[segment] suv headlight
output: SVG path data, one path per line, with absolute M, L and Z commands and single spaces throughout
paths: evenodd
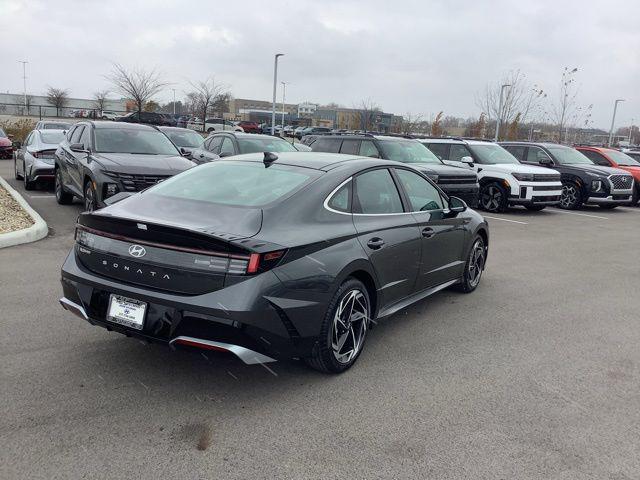
M 591 185 L 591 190 L 594 192 L 600 192 L 604 190 L 603 186 L 603 182 L 600 180 L 592 180 Z
M 534 179 L 534 175 L 530 173 L 513 173 L 512 176 L 518 180 L 521 181 L 533 181 Z
M 104 186 L 104 198 L 107 198 L 112 196 L 119 192 L 119 188 L 117 184 L 113 183 L 105 183 Z

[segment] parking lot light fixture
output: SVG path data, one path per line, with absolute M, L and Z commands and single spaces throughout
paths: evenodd
M 608 146 L 611 147 L 613 139 L 613 132 L 618 103 L 622 102 L 625 100 L 623 99 L 616 99 L 614 103 L 614 107 L 611 126 L 610 129 L 608 142 Z
M 274 135 L 275 131 L 275 123 L 276 101 L 277 80 L 278 58 L 285 55 L 281 53 L 276 53 L 274 59 L 274 73 L 273 88 L 272 111 L 271 131 L 271 135 Z

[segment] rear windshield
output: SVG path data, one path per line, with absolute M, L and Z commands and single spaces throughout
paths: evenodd
M 153 129 L 99 128 L 95 130 L 95 139 L 96 151 L 100 153 L 121 153 L 161 155 L 181 155 L 173 144 L 162 132 Z
M 286 152 L 297 151 L 291 144 L 284 140 L 274 137 L 255 137 L 257 138 L 238 139 L 241 154 L 242 153 L 276 152 Z
M 65 132 L 61 130 L 58 131 L 54 130 L 49 131 L 41 131 L 40 135 L 43 143 L 50 144 L 59 144 L 64 138 L 64 134 Z
M 378 142 L 382 148 L 385 154 L 385 158 L 391 160 L 406 163 L 412 163 L 443 164 L 428 148 L 421 143 L 415 140 L 379 140 Z
M 193 168 L 171 178 L 149 189 L 148 193 L 172 198 L 243 207 L 263 207 L 292 193 L 321 174 L 315 170 L 284 165 L 273 164 L 268 168 L 261 162 L 216 161 Z
M 72 126 L 70 125 L 72 124 L 60 122 L 62 123 L 44 123 L 41 127 L 41 129 L 46 130 L 67 130 Z

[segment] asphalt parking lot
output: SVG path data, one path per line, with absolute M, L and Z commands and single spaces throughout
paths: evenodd
M 380 323 L 372 332 L 358 364 L 341 376 L 322 375 L 296 362 L 248 366 L 229 356 L 180 351 L 143 343 L 84 323 L 59 307 L 59 269 L 73 241 L 74 222 L 81 205 L 58 206 L 51 190 L 27 192 L 13 180 L 12 161 L 0 161 L 0 174 L 15 186 L 50 225 L 50 237 L 36 243 L 0 250 L 1 307 L 0 336 L 0 479 L 49 478 L 279 478 L 634 479 L 640 477 L 640 324 L 640 208 L 587 209 L 576 212 L 517 210 L 489 217 L 491 236 L 488 266 L 479 289 L 468 296 L 447 290 Z

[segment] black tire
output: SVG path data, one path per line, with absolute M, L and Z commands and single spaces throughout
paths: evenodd
M 563 186 L 562 191 L 559 207 L 563 209 L 570 210 L 574 210 L 580 208 L 583 202 L 581 190 L 579 186 L 575 183 L 571 181 L 562 182 Z
M 29 180 L 28 175 L 26 171 L 26 165 L 23 161 L 23 182 L 25 190 L 30 191 L 30 190 L 34 190 L 35 186 L 35 182 Z
M 65 190 L 64 185 L 62 181 L 60 169 L 56 167 L 55 174 L 55 187 L 54 185 L 56 199 L 57 203 L 63 205 L 67 205 L 72 203 L 73 199 L 73 195 L 69 193 Z
M 305 358 L 306 363 L 312 368 L 325 373 L 342 373 L 351 367 L 356 361 L 363 349 L 366 338 L 366 334 L 370 327 L 371 304 L 367 290 L 363 283 L 350 277 L 340 287 L 330 302 L 322 324 L 320 334 L 309 358 Z M 345 318 L 338 314 L 338 308 L 346 302 L 345 312 L 349 304 L 351 295 L 353 298 L 353 307 L 349 313 L 362 314 L 358 320 L 353 320 L 354 317 Z M 342 341 L 341 347 L 334 343 L 335 338 L 338 342 Z M 344 336 L 338 337 L 340 330 Z M 338 353 L 334 352 L 337 345 Z M 360 336 L 359 341 L 355 337 Z M 347 349 L 351 347 L 351 352 Z M 337 359 L 342 356 L 342 360 Z M 347 348 L 346 352 L 341 354 Z
M 525 208 L 531 211 L 540 211 L 544 209 L 545 209 L 546 206 L 544 205 L 526 205 Z
M 94 187 L 93 182 L 89 179 L 85 182 L 84 189 L 84 198 L 83 196 L 84 204 L 84 212 L 91 212 L 97 209 L 97 198 L 96 191 Z
M 483 239 L 480 235 L 476 235 L 466 261 L 463 274 L 460 283 L 455 286 L 455 289 L 463 293 L 471 293 L 476 289 L 480 282 L 485 266 L 487 254 L 487 247 Z
M 633 191 L 632 197 L 630 205 L 633 206 L 637 206 L 640 201 L 640 185 L 636 185 L 636 186 Z
M 490 182 L 481 186 L 479 198 L 479 206 L 484 210 L 494 213 L 498 213 L 506 211 L 508 204 L 508 194 L 504 187 L 497 182 Z
M 16 159 L 14 157 L 14 176 L 16 180 L 22 180 L 23 176 L 18 173 L 18 166 L 17 168 L 18 163 Z

